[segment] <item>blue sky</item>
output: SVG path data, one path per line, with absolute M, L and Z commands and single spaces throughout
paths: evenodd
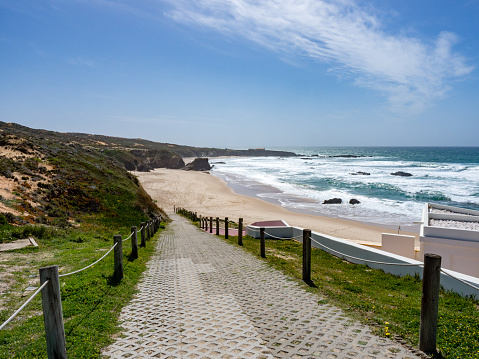
M 0 0 L 0 120 L 33 127 L 65 132 L 83 132 L 199 146 L 238 148 L 287 146 L 410 145 L 479 146 L 479 0 L 460 1 L 360 0 L 134 0 Z

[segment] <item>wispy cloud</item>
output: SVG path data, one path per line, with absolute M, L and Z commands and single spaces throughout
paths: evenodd
M 72 58 L 68 59 L 68 63 L 71 65 L 78 66 L 96 67 L 96 63 L 94 61 L 87 58 L 81 57 L 74 57 L 76 58 Z
M 357 85 L 372 88 L 386 95 L 392 109 L 402 112 L 406 111 L 416 113 L 443 97 L 448 91 L 450 83 L 470 73 L 473 69 L 460 54 L 453 51 L 452 47 L 458 40 L 454 34 L 449 32 L 442 32 L 433 40 L 425 40 L 415 37 L 388 33 L 378 17 L 369 9 L 362 8 L 350 0 L 166 0 L 172 9 L 166 14 L 178 22 L 210 28 L 226 36 L 241 36 L 279 53 L 291 53 L 309 57 L 329 66 L 334 74 L 354 80 Z

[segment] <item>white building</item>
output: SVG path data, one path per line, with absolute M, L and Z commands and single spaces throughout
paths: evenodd
M 423 213 L 422 222 L 420 230 L 420 254 L 429 253 L 439 254 L 442 258 L 441 267 L 476 277 L 479 277 L 479 211 L 465 209 L 449 206 L 426 203 Z

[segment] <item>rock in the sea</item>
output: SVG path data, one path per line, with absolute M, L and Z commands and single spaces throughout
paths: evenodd
M 358 200 L 353 198 L 353 200 L 352 198 L 349 202 L 349 204 L 356 205 L 354 204 L 359 204 L 362 203 Z
M 191 162 L 182 169 L 186 170 L 203 171 L 207 171 L 211 169 L 212 168 L 209 163 L 207 158 L 197 158 Z
M 331 198 L 333 199 L 325 200 L 324 199 L 323 204 L 340 204 L 342 203 L 342 199 L 338 198 Z
M 409 177 L 413 175 L 410 173 L 405 172 L 401 171 L 396 171 L 398 172 L 392 173 L 390 174 L 396 176 Z
M 370 175 L 370 173 L 366 172 L 359 171 L 354 173 L 349 173 L 352 175 Z

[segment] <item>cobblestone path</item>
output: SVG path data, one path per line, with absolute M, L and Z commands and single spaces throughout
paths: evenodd
M 347 317 L 342 310 L 327 304 L 318 304 L 319 297 L 305 291 L 301 286 L 267 265 L 261 260 L 193 226 L 177 215 L 171 214 L 173 221 L 159 240 L 157 250 L 138 288 L 139 292 L 129 305 L 124 308 L 120 317 L 124 331 L 115 343 L 105 349 L 103 354 L 111 358 L 343 358 L 416 358 L 420 355 L 390 340 L 373 335 L 369 328 Z

